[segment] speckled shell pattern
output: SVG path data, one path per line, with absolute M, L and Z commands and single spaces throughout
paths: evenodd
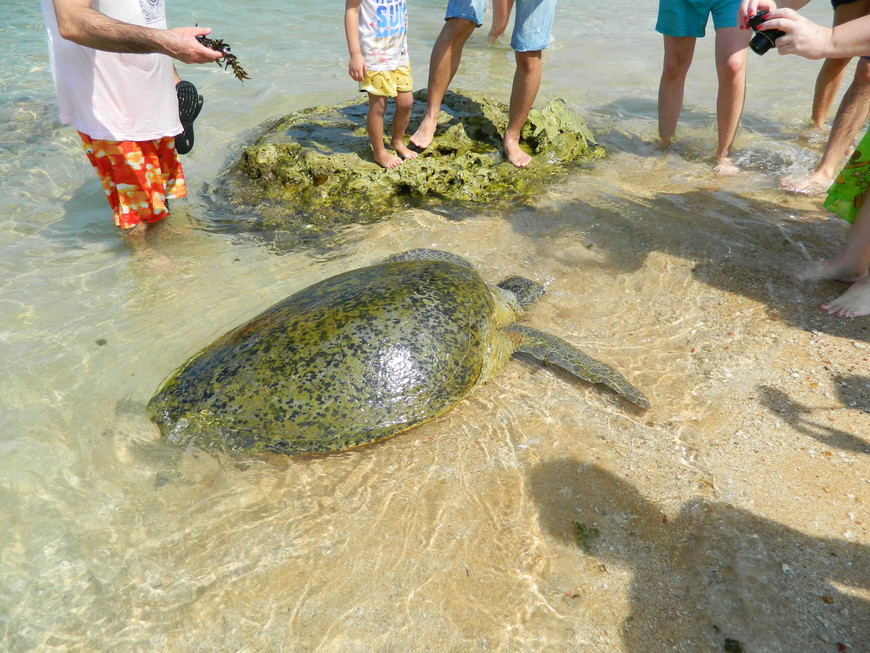
M 148 404 L 149 413 L 169 440 L 185 446 L 217 447 L 228 451 L 271 451 L 290 454 L 336 451 L 386 438 L 442 414 L 459 401 L 495 366 L 500 367 L 514 351 L 507 337 L 497 329 L 514 317 L 474 270 L 445 261 L 430 260 L 383 263 L 343 273 L 303 289 L 217 340 L 178 369 Z

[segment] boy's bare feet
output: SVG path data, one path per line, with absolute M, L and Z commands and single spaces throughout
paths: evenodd
M 713 173 L 718 176 L 734 176 L 738 175 L 740 171 L 738 167 L 734 165 L 730 157 L 719 157 L 716 164 L 713 168 Z
M 870 315 L 870 276 L 865 276 L 863 279 L 855 283 L 843 294 L 836 299 L 829 303 L 821 305 L 821 309 L 825 311 L 830 315 L 850 318 Z
M 532 157 L 520 148 L 519 143 L 514 139 L 506 136 L 503 140 L 503 147 L 505 156 L 511 164 L 519 168 L 525 168 L 531 163 Z
M 784 177 L 779 180 L 780 186 L 788 192 L 802 195 L 813 196 L 826 192 L 829 187 L 833 183 L 833 179 L 822 177 L 817 173 L 813 173 L 802 179 L 793 177 Z
M 376 163 L 377 163 L 382 167 L 386 169 L 392 169 L 402 164 L 403 163 L 403 159 L 390 153 L 384 149 L 379 152 L 373 152 L 373 157 Z
M 415 159 L 418 157 L 418 153 L 409 149 L 404 143 L 402 139 L 397 141 L 391 141 L 391 146 L 402 159 Z
M 434 139 L 435 132 L 437 127 L 437 120 L 433 120 L 425 117 L 424 118 L 417 130 L 409 139 L 412 145 L 413 145 L 420 149 L 427 149 Z

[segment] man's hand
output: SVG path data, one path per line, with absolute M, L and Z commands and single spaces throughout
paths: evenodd
M 769 19 L 763 23 L 762 29 L 779 29 L 786 34 L 777 39 L 775 44 L 780 55 L 795 54 L 810 59 L 818 59 L 827 58 L 831 52 L 832 30 L 814 23 L 790 9 L 781 9 L 771 12 Z
M 165 31 L 168 37 L 164 53 L 184 63 L 193 64 L 207 63 L 220 59 L 224 54 L 203 45 L 195 38 L 211 33 L 211 28 L 201 27 L 182 27 Z

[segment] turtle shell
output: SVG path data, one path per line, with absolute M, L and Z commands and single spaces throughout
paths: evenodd
M 218 339 L 178 369 L 147 405 L 151 416 L 170 441 L 235 451 L 269 450 L 288 454 L 335 451 L 383 439 L 438 416 L 462 399 L 479 381 L 487 365 L 492 343 L 498 338 L 491 290 L 474 270 L 450 262 L 433 260 L 384 263 L 343 273 L 303 289 Z

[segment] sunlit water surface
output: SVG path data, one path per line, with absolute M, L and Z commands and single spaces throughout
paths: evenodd
M 174 207 L 171 225 L 153 245 L 174 266 L 168 273 L 132 256 L 111 222 L 103 194 L 71 127 L 58 126 L 39 6 L 3 0 L 0 34 L 6 55 L 0 74 L 0 350 L 3 362 L 0 443 L 0 649 L 11 651 L 220 651 L 719 650 L 728 623 L 743 623 L 742 639 L 764 643 L 751 651 L 818 651 L 811 626 L 792 623 L 766 570 L 777 558 L 757 549 L 774 541 L 801 551 L 819 544 L 743 510 L 739 484 L 694 450 L 693 440 L 715 421 L 715 406 L 728 387 L 759 383 L 779 350 L 757 348 L 751 358 L 698 371 L 686 357 L 710 311 L 735 293 L 743 307 L 733 321 L 751 332 L 768 315 L 746 281 L 765 277 L 781 256 L 813 257 L 844 232 L 836 223 L 813 240 L 813 204 L 777 193 L 777 176 L 810 168 L 817 153 L 798 137 L 807 118 L 816 62 L 751 54 L 749 92 L 735 159 L 745 170 L 735 179 L 718 180 L 708 173 L 715 140 L 712 37 L 699 43 L 676 148 L 662 155 L 656 148 L 656 97 L 661 54 L 653 0 L 618 6 L 561 1 L 539 100 L 560 97 L 583 112 L 610 157 L 589 170 L 574 174 L 534 202 L 469 218 L 412 209 L 390 222 L 348 229 L 317 249 L 281 253 L 252 238 L 211 228 L 210 187 L 264 121 L 292 110 L 353 98 L 338 2 L 169 2 L 171 24 L 206 24 L 229 43 L 252 78 L 243 85 L 217 66 L 181 67 L 206 98 L 193 153 L 184 160 L 192 195 Z M 446 416 L 386 443 L 338 455 L 306 459 L 232 458 L 179 450 L 162 441 L 143 407 L 171 370 L 212 339 L 293 291 L 333 274 L 411 247 L 439 247 L 468 256 L 490 281 L 518 272 L 544 283 L 549 291 L 529 319 L 611 363 L 650 395 L 655 411 L 645 416 L 602 392 L 520 360 Z M 490 45 L 480 29 L 466 49 L 456 87 L 479 89 L 506 100 L 513 67 L 509 48 Z M 423 85 L 444 2 L 411 2 L 411 52 L 417 88 Z M 571 520 L 611 526 L 607 560 L 585 555 L 573 540 Z M 673 550 L 700 556 L 745 551 L 727 576 L 693 577 L 689 570 L 712 566 L 673 558 Z M 786 323 L 796 291 L 779 288 L 764 298 Z M 671 541 L 651 533 L 663 506 L 672 512 Z M 636 570 L 624 562 L 645 546 L 647 566 Z M 735 275 L 704 273 L 708 261 L 728 265 Z M 744 605 L 748 595 L 771 608 L 756 614 Z M 809 14 L 827 23 L 830 9 L 820 2 Z M 770 638 L 786 623 L 794 633 Z M 857 623 L 842 613 L 831 624 Z

